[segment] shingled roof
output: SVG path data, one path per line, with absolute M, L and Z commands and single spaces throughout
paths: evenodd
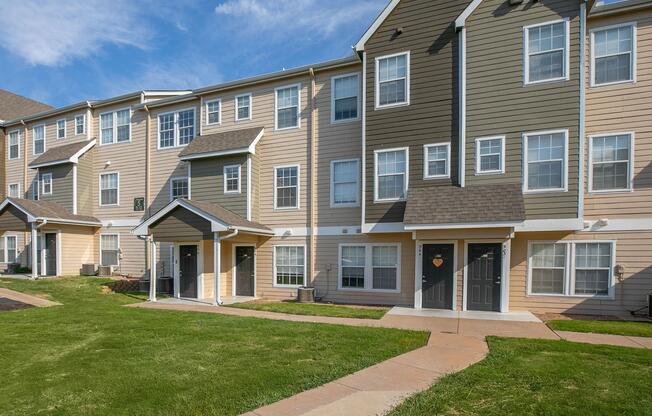
M 18 95 L 4 89 L 0 89 L 0 120 L 9 120 L 34 114 L 52 109 L 53 107 L 43 103 Z
M 253 128 L 216 133 L 197 137 L 178 155 L 181 160 L 187 160 L 227 155 L 230 154 L 254 153 L 257 142 L 262 138 L 264 131 L 264 127 L 255 127 Z
M 71 213 L 68 209 L 57 203 L 39 200 L 39 201 L 15 198 L 7 198 L 0 205 L 0 211 L 10 204 L 14 206 L 27 214 L 37 220 L 47 220 L 48 222 L 74 224 L 94 226 L 101 226 L 101 222 L 96 218 L 91 216 L 77 215 Z
M 46 166 L 50 166 L 67 163 L 76 163 L 79 157 L 81 156 L 89 150 L 95 145 L 95 140 L 91 141 L 83 141 L 50 148 L 29 164 L 29 166 L 33 168 Z

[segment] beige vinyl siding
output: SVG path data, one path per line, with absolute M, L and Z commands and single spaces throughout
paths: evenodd
M 95 235 L 95 240 L 97 256 L 97 263 L 101 263 L 100 252 L 100 234 L 119 234 L 119 247 L 122 252 L 122 258 L 119 265 L 114 271 L 120 274 L 136 278 L 140 278 L 144 276 L 148 270 L 146 266 L 146 242 L 131 234 L 131 227 L 106 227 L 99 230 Z
M 81 157 L 77 166 L 77 199 L 78 209 L 77 213 L 80 215 L 88 215 L 92 216 L 94 214 L 93 197 L 94 187 L 97 186 L 93 173 L 93 166 L 95 151 L 95 147 Z
M 273 237 L 262 242 L 256 250 L 256 286 L 257 296 L 268 299 L 289 299 L 296 298 L 296 288 L 284 287 L 273 287 L 274 271 L 273 256 L 274 246 L 293 245 L 305 245 L 306 277 L 306 283 L 310 282 L 310 268 L 308 263 L 310 257 L 309 242 L 309 238 L 305 237 Z
M 585 217 L 594 219 L 601 218 L 621 218 L 652 217 L 652 118 L 650 114 L 650 100 L 652 96 L 652 12 L 648 9 L 616 16 L 589 19 L 589 30 L 622 23 L 636 22 L 637 42 L 636 83 L 624 83 L 606 86 L 588 87 L 590 80 L 590 61 L 587 53 L 587 70 L 586 121 L 587 135 L 601 135 L 606 133 L 633 132 L 635 136 L 634 149 L 633 192 L 588 193 L 588 170 L 587 171 L 587 193 L 585 197 Z M 589 169 L 588 142 L 587 137 L 587 169 Z M 590 35 L 587 35 L 587 45 L 590 45 Z
M 38 171 L 39 177 L 39 198 L 45 201 L 54 202 L 59 204 L 67 209 L 71 212 L 73 211 L 73 164 L 67 163 L 66 164 L 49 167 L 41 168 Z M 40 178 L 47 174 L 52 174 L 52 191 L 51 195 L 45 195 L 42 191 L 42 182 Z
M 245 155 L 195 160 L 191 162 L 192 188 L 192 199 L 195 200 L 208 202 L 217 204 L 245 218 L 247 214 L 247 159 Z M 224 166 L 240 165 L 240 193 L 225 193 L 224 180 Z
M 78 276 L 81 272 L 81 268 L 83 264 L 95 264 L 99 262 L 98 257 L 98 241 L 95 236 L 96 232 L 96 228 L 75 226 L 57 225 L 53 224 L 45 227 L 40 232 L 47 233 L 55 232 L 59 234 L 61 247 L 59 249 L 60 256 L 59 263 L 60 276 Z
M 235 238 L 227 240 L 221 242 L 221 261 L 220 265 L 221 273 L 221 289 L 220 293 L 222 297 L 231 297 L 233 294 L 233 253 L 236 244 L 250 244 L 256 247 L 256 261 L 258 261 L 258 247 L 260 243 L 258 236 L 248 235 L 240 235 Z M 213 240 L 206 240 L 202 242 L 204 258 L 204 269 L 203 278 L 204 298 L 214 298 L 214 277 L 213 254 L 214 246 Z M 257 268 L 256 273 L 256 285 L 260 291 L 259 271 Z
M 526 219 L 557 218 L 572 218 L 577 216 L 578 194 L 579 60 L 579 1 L 556 0 L 512 6 L 507 5 L 503 0 L 484 0 L 467 21 L 467 108 L 466 181 L 468 185 L 507 183 L 522 183 L 523 133 L 565 129 L 569 130 L 568 169 L 568 192 L 552 192 L 525 195 Z M 534 85 L 524 85 L 524 63 L 523 26 L 555 21 L 561 19 L 570 19 L 570 73 L 568 81 L 551 82 Z M 505 136 L 505 174 L 475 176 L 476 158 L 476 139 L 490 136 Z

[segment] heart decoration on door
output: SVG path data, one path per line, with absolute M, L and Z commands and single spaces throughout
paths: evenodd
M 435 257 L 432 261 L 433 265 L 438 268 L 442 266 L 444 262 L 444 260 L 440 257 Z

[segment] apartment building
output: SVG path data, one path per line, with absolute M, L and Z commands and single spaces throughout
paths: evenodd
M 295 297 L 298 286 L 315 286 L 318 297 L 334 302 L 399 305 L 433 309 L 624 314 L 646 306 L 646 294 L 652 290 L 652 123 L 646 103 L 652 88 L 649 77 L 652 7 L 646 1 L 628 0 L 613 4 L 578 0 L 515 1 L 493 0 L 392 0 L 359 40 L 351 57 L 188 91 L 145 91 L 101 101 L 87 102 L 4 121 L 8 197 L 0 206 L 0 229 L 15 237 L 16 261 L 32 267 L 35 274 L 76 275 L 84 262 L 113 266 L 116 273 L 138 277 L 172 277 L 175 296 L 219 301 L 237 296 L 283 299 Z

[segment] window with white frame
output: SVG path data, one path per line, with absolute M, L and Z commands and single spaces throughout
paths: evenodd
M 223 167 L 224 189 L 224 193 L 240 193 L 240 187 L 241 165 L 228 165 Z
M 274 282 L 275 286 L 303 286 L 306 282 L 306 273 L 305 246 L 274 246 Z
M 158 115 L 159 137 L 159 149 L 170 148 L 187 145 L 195 138 L 195 109 L 187 109 L 174 112 L 162 114 Z
M 45 173 L 41 175 L 41 183 L 42 187 L 41 192 L 42 195 L 52 195 L 52 190 L 53 180 L 52 173 Z
M 424 179 L 450 178 L 450 143 L 443 143 L 437 144 L 424 145 Z
M 215 100 L 207 101 L 205 105 L 206 105 L 207 122 L 208 125 L 219 124 L 221 123 L 221 100 L 217 99 Z
M 77 135 L 81 135 L 85 134 L 86 130 L 86 117 L 83 113 L 82 115 L 79 115 L 75 116 L 75 134 Z
M 187 199 L 189 195 L 189 189 L 188 178 L 172 178 L 170 182 L 170 190 L 171 200 L 180 199 Z
M 400 273 L 400 247 L 396 244 L 341 244 L 339 255 L 339 288 L 344 289 L 358 289 L 395 291 L 399 289 Z
M 60 119 L 62 120 L 57 120 L 56 124 L 57 128 L 57 139 L 65 139 L 66 135 L 66 120 L 64 119 Z
M 101 265 L 104 266 L 119 266 L 119 255 L 120 251 L 119 242 L 119 234 L 101 234 L 100 237 Z
M 275 209 L 289 209 L 298 208 L 299 184 L 299 166 L 294 166 L 276 167 L 274 170 L 275 183 L 274 181 L 274 195 Z
M 476 139 L 476 174 L 491 174 L 504 173 L 505 169 L 504 165 L 505 161 L 505 136 L 500 136 L 498 137 L 494 137 L 480 138 Z
M 632 190 L 632 181 L 631 174 L 632 170 L 633 142 L 631 133 L 602 136 L 594 136 L 590 137 L 590 191 L 607 191 L 628 190 Z
M 131 130 L 130 126 L 131 122 L 131 109 L 123 109 L 119 110 L 100 114 L 100 143 L 103 145 L 127 142 L 131 141 Z
M 568 42 L 569 28 L 568 21 L 564 20 L 559 22 L 549 23 L 526 27 L 525 32 L 525 83 L 532 83 L 561 80 L 568 78 L 568 64 L 569 60 L 568 47 Z
M 365 289 L 366 259 L 366 245 L 342 245 L 340 248 L 340 286 L 343 288 Z
M 16 263 L 17 259 L 17 236 L 5 236 L 5 244 L 6 252 L 4 257 L 5 263 L 10 264 Z
M 15 183 L 13 184 L 9 184 L 8 187 L 8 196 L 14 198 L 20 198 L 20 185 L 19 183 Z
M 592 85 L 602 85 L 623 82 L 629 82 L 635 80 L 635 37 L 636 33 L 635 24 L 625 24 L 627 25 L 597 29 L 591 32 L 592 46 Z
M 348 75 L 336 76 L 331 79 L 332 95 L 331 109 L 332 115 L 332 122 L 339 122 L 349 120 L 355 120 L 359 118 L 359 106 L 360 102 L 359 83 L 359 74 L 350 74 Z
M 583 296 L 613 296 L 614 243 L 598 241 L 585 242 L 581 241 L 570 242 L 531 242 L 529 257 L 529 292 L 533 295 Z
M 20 158 L 20 131 L 17 130 L 9 132 L 8 145 L 8 159 L 11 160 Z
M 236 121 L 249 120 L 251 119 L 251 104 L 252 98 L 251 94 L 247 94 L 243 95 L 235 96 L 235 117 Z
M 297 85 L 276 89 L 276 129 L 278 130 L 299 127 L 300 123 L 299 112 L 300 104 L 299 89 L 298 85 Z
M 375 201 L 394 201 L 404 199 L 407 191 L 408 179 L 407 180 L 408 158 L 408 151 L 406 147 L 405 149 L 397 149 L 378 151 L 375 152 Z
M 389 107 L 399 105 L 409 104 L 409 74 L 410 54 L 407 52 L 398 54 L 376 58 L 376 83 L 375 104 L 376 108 Z
M 373 276 L 372 289 L 390 290 L 396 290 L 397 288 L 398 271 L 399 263 L 399 250 L 397 246 L 372 246 L 372 262 Z
M 331 162 L 331 205 L 334 207 L 350 207 L 359 205 L 359 180 L 360 176 L 359 169 L 359 160 L 354 159 L 348 160 L 337 160 Z
M 36 155 L 41 154 L 45 152 L 45 125 L 40 125 L 38 126 L 34 126 L 32 132 L 33 136 L 32 141 L 33 139 L 33 154 Z
M 534 133 L 525 135 L 525 153 L 524 151 L 525 162 L 524 187 L 525 191 L 562 191 L 566 189 L 567 177 L 567 153 L 568 131 L 556 131 L 552 132 Z
M 108 173 L 100 175 L 100 206 L 109 206 L 118 205 L 119 193 L 119 173 Z

